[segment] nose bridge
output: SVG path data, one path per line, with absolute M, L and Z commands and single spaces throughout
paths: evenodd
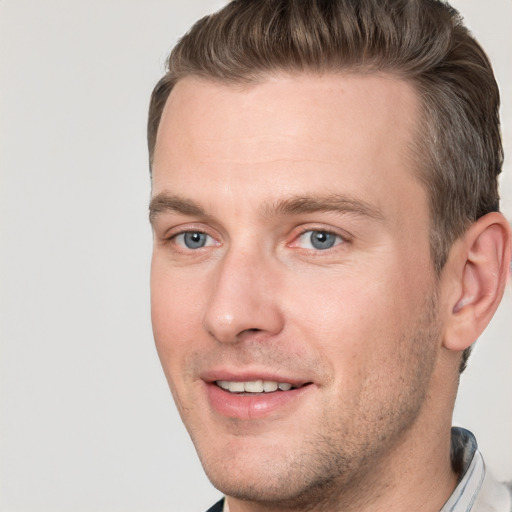
M 212 285 L 211 294 L 206 309 L 203 322 L 204 328 L 220 342 L 235 342 L 239 340 L 242 333 L 249 331 L 258 331 L 273 335 L 282 329 L 282 319 L 276 299 L 276 287 L 277 283 L 274 278 L 273 264 L 270 257 L 254 246 L 241 247 L 232 246 L 218 263 Z

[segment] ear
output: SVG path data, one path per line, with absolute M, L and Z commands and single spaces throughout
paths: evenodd
M 446 348 L 453 351 L 462 351 L 475 342 L 488 324 L 495 312 L 502 298 L 508 277 L 510 273 L 512 236 L 510 226 L 502 213 L 492 212 L 478 219 L 468 230 L 462 238 L 453 245 L 442 278 L 446 293 L 447 320 L 445 324 L 443 343 Z

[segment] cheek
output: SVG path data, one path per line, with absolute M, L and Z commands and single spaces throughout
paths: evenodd
M 295 293 L 294 298 L 290 303 L 287 315 L 297 336 L 307 336 L 309 344 L 313 346 L 331 368 L 336 368 L 335 374 L 341 379 L 356 374 L 358 370 L 368 365 L 380 365 L 379 360 L 393 356 L 397 349 L 397 344 L 411 330 L 415 315 L 421 310 L 423 301 L 421 290 L 425 290 L 425 284 L 413 283 L 414 277 L 401 275 L 397 269 L 392 273 L 390 269 L 378 268 L 376 264 L 372 269 L 368 268 L 363 272 L 352 272 L 344 268 L 336 274 L 316 275 L 312 277 L 303 274 L 300 279 L 300 288 L 309 293 Z
M 340 272 L 311 275 L 301 275 L 299 283 L 295 282 L 294 289 L 303 289 L 302 293 L 295 291 L 293 301 L 288 314 L 307 327 L 309 331 L 315 331 L 326 340 L 332 337 L 342 341 L 349 341 L 348 334 L 375 328 L 375 324 L 381 327 L 391 319 L 399 305 L 396 296 L 401 293 L 396 287 L 392 293 L 385 280 L 372 277 L 369 272 L 352 272 L 343 268 Z
M 171 392 L 181 417 L 185 420 L 188 410 L 193 408 L 194 398 L 191 386 L 187 385 L 188 361 L 193 356 L 192 351 L 198 347 L 191 343 L 191 339 L 198 340 L 197 320 L 198 316 L 196 309 L 198 302 L 192 295 L 195 286 L 184 286 L 171 275 L 153 263 L 151 277 L 151 316 L 155 343 L 158 355 Z
M 199 283 L 182 276 L 179 272 L 169 272 L 159 261 L 154 258 L 152 263 L 151 276 L 151 317 L 156 347 L 165 372 L 168 378 L 175 375 L 175 369 L 179 368 L 180 363 L 192 349 L 190 340 L 198 337 L 201 324 L 204 290 L 200 289 Z

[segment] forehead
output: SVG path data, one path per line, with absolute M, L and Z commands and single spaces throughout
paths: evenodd
M 160 149 L 170 135 L 186 135 L 191 128 L 196 136 L 210 135 L 213 128 L 220 127 L 223 135 L 257 135 L 262 123 L 281 131 L 283 138 L 292 129 L 294 135 L 301 130 L 303 134 L 314 138 L 314 132 L 326 125 L 338 124 L 338 129 L 349 121 L 348 129 L 358 128 L 369 136 L 385 127 L 384 132 L 396 127 L 396 132 L 412 127 L 418 111 L 416 93 L 411 84 L 388 73 L 359 74 L 353 73 L 319 75 L 279 75 L 267 78 L 258 83 L 244 84 L 234 84 L 189 77 L 180 80 L 175 86 L 166 102 L 159 127 L 156 148 Z M 173 133 L 172 128 L 177 128 L 180 133 Z M 252 122 L 245 125 L 248 117 Z M 289 126 L 292 119 L 294 126 Z
M 298 195 L 336 191 L 355 196 L 363 194 L 371 200 L 381 201 L 386 193 L 395 195 L 405 182 L 418 181 L 413 178 L 412 145 L 419 112 L 416 92 L 409 83 L 387 74 L 334 74 L 318 76 L 298 75 L 282 75 L 266 79 L 260 83 L 241 86 L 208 81 L 189 77 L 178 82 L 166 103 L 158 132 L 153 163 L 153 195 L 166 191 L 189 196 L 191 189 L 197 195 L 215 190 L 220 194 L 243 194 L 247 197 L 279 195 L 280 192 Z

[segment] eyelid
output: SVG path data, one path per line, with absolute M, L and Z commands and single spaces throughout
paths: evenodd
M 169 240 L 181 234 L 193 232 L 202 233 L 210 236 L 215 239 L 219 238 L 217 231 L 205 227 L 200 223 L 189 222 L 191 223 L 186 223 L 175 225 L 165 230 L 162 235 L 162 239 Z
M 181 228 L 172 228 L 165 233 L 164 238 L 168 240 L 171 240 L 175 238 L 180 235 L 183 235 L 187 233 L 201 233 L 206 235 L 210 235 L 209 234 L 205 229 L 190 227 L 184 228 L 179 227 Z
M 164 232 L 161 239 L 164 244 L 172 244 L 177 252 L 197 252 L 201 249 L 219 246 L 222 244 L 221 239 L 217 231 L 194 223 L 187 223 L 171 227 Z M 211 240 L 204 246 L 196 249 L 188 248 L 182 243 L 177 242 L 177 237 L 188 233 L 200 233 L 205 235 Z

